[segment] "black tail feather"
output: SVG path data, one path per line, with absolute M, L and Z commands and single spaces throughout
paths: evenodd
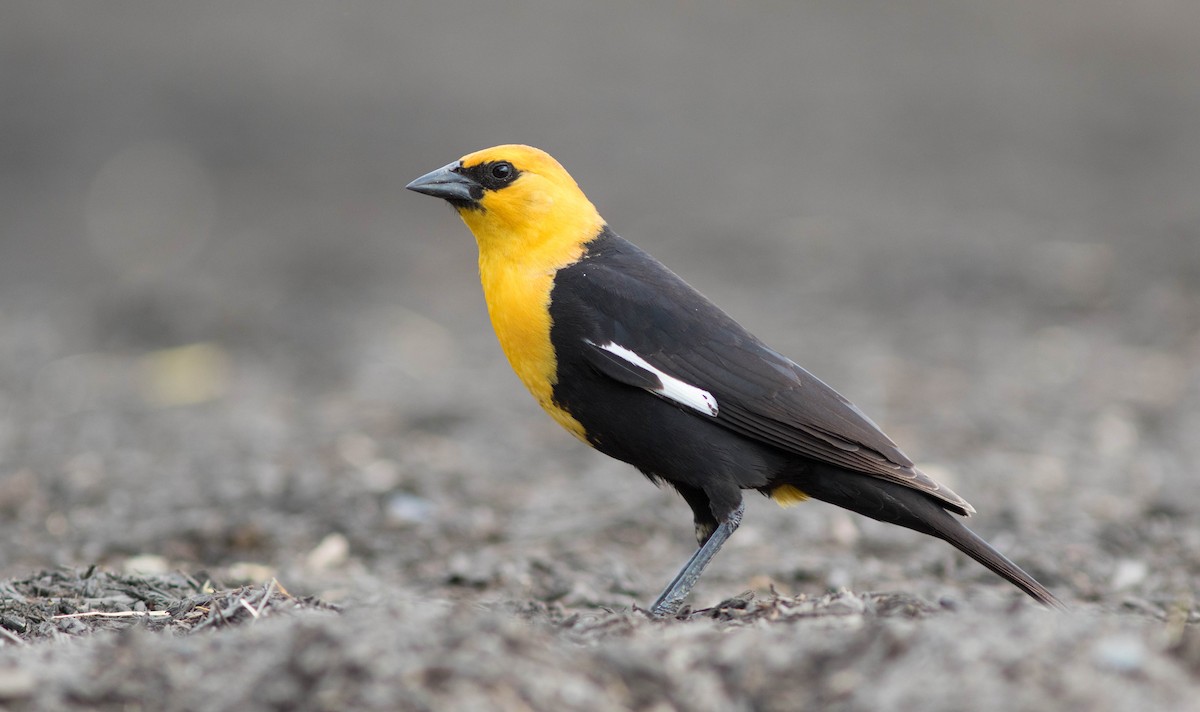
M 1047 607 L 1065 610 L 1066 606 L 1044 586 L 1009 559 L 992 547 L 984 540 L 948 513 L 945 513 L 945 521 L 935 523 L 936 531 L 931 533 L 949 543 L 987 568 L 1008 581 Z
M 1046 607 L 1061 609 L 1067 608 L 1048 589 L 969 529 L 931 497 L 902 485 L 867 475 L 831 468 L 819 466 L 808 468 L 787 481 L 811 497 L 842 507 L 877 520 L 905 527 L 942 539 L 1017 587 Z

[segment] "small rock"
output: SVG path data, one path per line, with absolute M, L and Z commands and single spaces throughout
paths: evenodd
M 276 576 L 275 568 L 264 564 L 252 562 L 235 562 L 228 567 L 226 575 L 231 581 L 241 583 L 255 583 L 268 581 Z
M 1132 559 L 1123 559 L 1118 561 L 1111 580 L 1111 587 L 1115 590 L 1122 590 L 1130 588 L 1142 582 L 1148 574 L 1149 570 L 1147 565 L 1144 561 Z
M 396 462 L 388 459 L 376 459 L 361 469 L 361 478 L 364 488 L 373 493 L 382 493 L 394 489 L 401 482 L 400 469 Z
M 32 674 L 25 670 L 19 669 L 0 670 L 0 700 L 14 700 L 30 696 L 34 691 L 36 682 Z
M 350 552 L 350 544 L 344 535 L 335 532 L 328 535 L 315 547 L 310 552 L 306 558 L 306 564 L 312 571 L 327 571 L 342 566 L 348 561 Z
M 167 574 L 170 570 L 169 562 L 165 557 L 153 554 L 141 554 L 126 559 L 122 567 L 125 574 L 154 575 Z
M 1141 671 L 1147 660 L 1147 650 L 1145 645 L 1140 639 L 1130 635 L 1113 635 L 1100 640 L 1095 644 L 1092 654 L 1093 662 L 1099 667 L 1122 673 L 1135 673 Z
M 434 510 L 433 504 L 427 499 L 415 495 L 404 493 L 397 493 L 387 499 L 385 511 L 389 521 L 398 524 L 414 524 L 426 522 L 431 518 Z

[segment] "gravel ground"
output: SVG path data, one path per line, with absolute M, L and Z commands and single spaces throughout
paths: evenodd
M 0 709 L 415 709 L 848 709 L 1191 709 L 1200 690 L 1200 487 L 1200 129 L 1200 10 L 1190 3 L 913 2 L 608 5 L 444 3 L 257 3 L 231 8 L 134 3 L 17 3 L 0 28 L 0 617 Z M 510 140 L 538 144 L 564 161 L 617 231 L 649 249 L 765 339 L 858 402 L 925 469 L 976 505 L 973 527 L 1054 590 L 1072 611 L 1049 613 L 946 545 L 813 503 L 786 510 L 753 496 L 743 525 L 701 581 L 679 620 L 651 621 L 642 610 L 693 547 L 690 513 L 678 498 L 581 446 L 541 414 L 507 368 L 486 322 L 469 234 L 452 214 L 402 185 L 470 150 Z

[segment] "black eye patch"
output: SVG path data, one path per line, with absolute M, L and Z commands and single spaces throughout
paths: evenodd
M 461 172 L 475 180 L 484 190 L 498 190 L 510 184 L 520 176 L 520 171 L 511 163 L 507 161 L 491 161 L 468 167 L 461 168 Z

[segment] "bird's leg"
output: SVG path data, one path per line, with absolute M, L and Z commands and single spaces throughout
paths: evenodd
M 744 502 L 740 502 L 736 510 L 723 520 L 680 570 L 651 606 L 650 611 L 655 617 L 665 617 L 674 615 L 678 610 L 707 566 L 726 541 L 739 526 L 744 510 Z

